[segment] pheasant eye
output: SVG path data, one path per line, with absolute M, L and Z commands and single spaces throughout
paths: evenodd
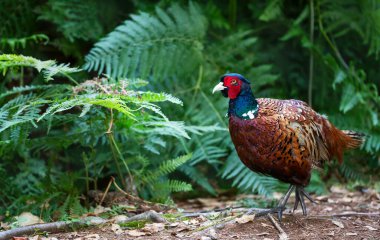
M 236 79 L 232 79 L 231 82 L 232 85 L 237 85 L 237 80 Z

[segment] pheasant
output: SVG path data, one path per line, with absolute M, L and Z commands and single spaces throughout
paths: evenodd
M 274 177 L 290 185 L 289 189 L 278 204 L 278 207 L 271 210 L 278 213 L 278 219 L 281 221 L 283 211 L 291 193 L 295 190 L 295 200 L 294 211 L 300 203 L 304 215 L 307 215 L 304 197 L 314 202 L 310 196 L 303 188 L 309 184 L 312 168 L 322 168 L 325 163 L 335 157 L 342 163 L 344 150 L 358 148 L 364 140 L 363 134 L 347 130 L 340 130 L 330 123 L 326 116 L 319 114 L 304 102 L 299 100 L 284 100 L 265 98 L 255 98 L 252 92 L 249 81 L 240 74 L 232 73 L 221 76 L 220 83 L 214 87 L 213 93 L 220 90 L 224 97 L 230 98 L 228 111 L 229 123 L 229 130 L 231 138 L 240 159 L 250 170 Z

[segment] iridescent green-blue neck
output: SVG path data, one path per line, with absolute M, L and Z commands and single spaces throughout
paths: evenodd
M 229 107 L 228 114 L 230 117 L 231 115 L 236 116 L 245 120 L 254 119 L 258 114 L 259 105 L 255 98 L 249 85 L 250 84 L 243 84 L 241 92 L 238 97 L 234 99 L 230 99 L 229 103 Z

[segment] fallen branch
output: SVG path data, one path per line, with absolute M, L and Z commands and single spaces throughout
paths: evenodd
M 14 237 L 27 235 L 31 235 L 44 232 L 55 233 L 64 231 L 68 231 L 73 229 L 85 227 L 91 227 L 101 225 L 110 222 L 110 220 L 106 220 L 99 217 L 87 217 L 74 221 L 63 221 L 48 223 L 39 224 L 27 226 L 0 232 L 0 240 L 5 240 Z M 153 222 L 166 222 L 166 220 L 158 213 L 152 210 L 133 216 L 125 220 L 117 221 L 116 223 L 120 224 L 133 221 L 144 220 L 149 220 Z
M 349 212 L 347 213 L 341 213 L 329 215 L 320 215 L 308 216 L 307 219 L 324 218 L 344 217 L 359 216 L 365 216 L 369 217 L 376 216 L 380 216 L 380 212 L 369 213 L 359 212 Z
M 162 214 L 160 214 L 153 210 L 149 210 L 151 211 L 144 212 L 144 213 L 133 216 L 125 220 L 119 221 L 116 223 L 120 224 L 129 222 L 134 221 L 149 220 L 153 222 L 159 223 L 163 223 L 168 221 L 160 215 Z
M 13 237 L 27 235 L 31 235 L 36 233 L 47 232 L 54 233 L 68 230 L 78 228 L 90 226 L 94 226 L 106 223 L 108 221 L 101 218 L 95 217 L 88 217 L 75 221 L 63 221 L 48 223 L 39 224 L 27 226 L 22 227 L 1 232 L 0 233 L 0 240 L 9 239 Z
M 279 238 L 281 240 L 286 240 L 288 239 L 288 235 L 286 233 L 282 228 L 280 225 L 273 217 L 269 212 L 267 215 L 269 219 L 275 227 L 279 232 L 280 233 Z
M 243 212 L 250 215 L 251 214 L 255 214 L 257 217 L 266 215 L 268 213 L 272 213 L 274 209 L 266 208 L 244 208 L 240 206 L 235 206 L 237 207 L 232 207 L 216 209 L 212 210 L 195 212 L 182 212 L 182 214 L 179 218 L 192 217 L 196 217 L 203 216 L 208 217 L 206 216 L 211 216 L 225 212 L 232 213 L 239 213 Z

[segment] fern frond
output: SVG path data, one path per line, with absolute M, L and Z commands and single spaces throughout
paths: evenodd
M 43 73 L 44 77 L 46 81 L 52 80 L 52 76 L 59 74 L 67 75 L 73 73 L 81 71 L 77 68 L 71 68 L 66 64 L 61 64 L 57 65 L 55 61 L 52 60 L 42 61 L 35 58 L 21 55 L 6 54 L 2 54 L 0 57 L 0 71 L 2 71 L 4 75 L 10 69 L 20 67 L 30 67 L 34 68 Z
M 369 47 L 368 54 L 373 54 L 378 57 L 380 50 L 380 41 L 378 36 L 380 35 L 380 3 L 376 0 L 366 0 L 362 1 L 348 0 L 341 0 L 332 2 L 324 0 L 320 2 L 321 13 L 321 17 L 327 27 L 326 31 L 337 38 L 341 37 L 351 32 L 358 34 Z
M 144 79 L 151 74 L 155 77 L 164 77 L 192 71 L 197 64 L 201 61 L 202 57 L 201 51 L 203 47 L 202 42 L 205 34 L 206 28 L 205 20 L 198 7 L 190 1 L 187 11 L 175 4 L 166 11 L 156 7 L 156 13 L 154 16 L 146 13 L 131 16 L 132 20 L 128 20 L 118 27 L 106 37 L 98 42 L 86 57 L 86 63 L 83 67 L 88 70 L 95 70 L 99 73 L 105 73 L 113 78 L 132 77 L 138 76 Z M 172 67 L 181 62 L 181 69 Z
M 50 0 L 37 11 L 40 13 L 39 19 L 46 20 L 53 23 L 57 26 L 57 30 L 63 33 L 64 36 L 72 42 L 76 39 L 90 40 L 97 39 L 102 35 L 103 31 L 102 25 L 101 25 L 99 20 L 100 16 L 100 10 L 95 1 L 87 0 L 83 1 L 79 0 Z
M 209 182 L 207 177 L 203 174 L 202 175 L 201 171 L 194 166 L 190 166 L 189 164 L 185 164 L 181 166 L 180 165 L 179 170 L 182 172 L 198 185 L 203 188 L 208 192 L 213 195 L 216 195 L 216 191 L 215 190 Z
M 173 172 L 179 167 L 191 159 L 192 154 L 187 154 L 171 160 L 168 160 L 162 163 L 157 169 L 153 170 L 152 171 L 141 178 L 143 182 L 151 184 L 156 181 L 162 176 L 168 175 L 168 174 Z
M 0 94 L 0 99 L 14 94 L 18 94 L 31 91 L 38 90 L 43 90 L 48 89 L 54 87 L 56 87 L 56 85 L 27 85 L 25 86 L 16 87 L 12 88 L 12 89 Z
M 237 187 L 243 191 L 251 192 L 255 193 L 256 192 L 264 196 L 270 196 L 276 188 L 281 187 L 279 181 L 273 178 L 258 174 L 245 167 L 243 163 L 239 160 L 235 153 L 234 153 L 229 156 L 224 169 L 223 168 L 222 177 L 226 179 L 233 179 L 232 186 Z
M 27 43 L 32 42 L 37 43 L 41 43 L 46 44 L 49 40 L 48 36 L 47 36 L 43 34 L 35 34 L 30 36 L 21 38 L 4 38 L 4 37 L 0 39 L 0 47 L 4 49 L 5 48 L 9 47 L 10 48 L 13 53 L 15 49 L 20 48 L 26 48 Z
M 137 126 L 133 128 L 136 131 L 142 133 L 148 133 L 158 135 L 168 136 L 172 136 L 178 138 L 185 138 L 190 139 L 190 137 L 186 131 L 185 126 L 183 122 L 175 121 L 159 121 L 158 119 L 155 121 L 147 121 L 137 125 Z
M 174 180 L 169 180 L 168 188 L 170 192 L 181 192 L 192 191 L 192 185 L 182 181 Z
M 281 16 L 282 12 L 283 2 L 283 0 L 270 0 L 263 12 L 260 16 L 259 19 L 262 21 L 270 21 L 276 19 Z

